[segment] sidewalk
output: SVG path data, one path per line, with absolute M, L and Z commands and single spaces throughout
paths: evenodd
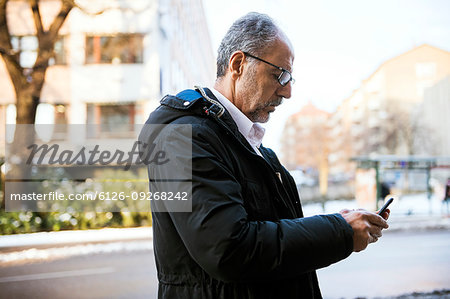
M 389 227 L 388 231 L 403 231 L 401 230 L 415 231 L 434 230 L 441 229 L 450 230 L 450 217 L 443 216 L 439 215 L 433 215 L 429 216 L 423 215 L 414 216 L 416 215 L 406 216 L 400 216 L 392 215 L 391 219 L 388 219 Z
M 153 234 L 151 227 L 142 227 L 138 228 L 109 228 L 93 230 L 48 232 L 0 236 L 0 264 L 4 266 L 14 264 L 18 264 L 41 261 L 41 262 L 61 259 L 76 256 L 81 256 L 117 252 L 135 252 L 142 251 L 151 252 L 153 248 L 152 238 Z M 392 217 L 389 221 L 390 227 L 386 233 L 398 231 L 417 231 L 441 229 L 450 230 L 450 218 L 435 216 L 431 217 L 423 216 L 412 216 Z
M 419 231 L 433 229 L 450 229 L 450 214 L 447 214 L 446 207 L 442 206 L 442 202 L 434 196 L 428 199 L 425 194 L 413 194 L 396 197 L 390 208 L 391 212 L 388 222 L 390 226 L 388 231 L 411 230 Z M 320 203 L 304 204 L 303 208 L 305 216 L 310 216 L 318 214 L 323 214 L 336 213 L 343 209 L 355 209 L 359 208 L 355 200 L 327 201 L 323 207 Z
M 20 250 L 31 248 L 38 248 L 59 247 L 80 244 L 89 244 L 118 242 L 142 240 L 147 241 L 152 241 L 153 233 L 151 227 L 140 227 L 138 228 L 108 228 L 92 230 L 65 231 L 53 232 L 43 232 L 26 234 L 10 235 L 0 236 L 0 252 L 4 252 Z M 438 215 L 426 216 L 428 215 L 417 215 L 401 216 L 393 214 L 388 221 L 390 226 L 388 231 L 399 231 L 403 230 L 418 231 L 437 229 L 450 229 L 450 217 L 446 217 Z
M 47 232 L 0 236 L 0 252 L 5 252 L 19 250 L 23 250 L 29 248 L 43 248 L 69 246 L 79 244 L 87 244 L 106 243 L 130 241 L 151 241 L 153 236 L 151 227 L 139 227 L 137 228 L 109 228 L 90 230 Z M 450 229 L 450 216 L 443 211 L 439 201 L 434 198 L 427 200 L 423 194 L 404 196 L 396 200 L 391 206 L 391 214 L 388 222 L 390 226 L 389 231 L 399 231 L 404 230 L 419 231 L 435 229 Z M 306 217 L 318 214 L 336 213 L 345 208 L 353 209 L 357 207 L 355 201 L 329 201 L 323 206 L 319 204 L 304 204 L 303 209 Z
M 4 252 L 16 250 L 22 250 L 28 248 L 58 247 L 78 244 L 97 243 L 105 243 L 123 241 L 129 241 L 142 240 L 151 241 L 153 236 L 152 227 L 139 227 L 137 228 L 109 228 L 90 230 L 61 231 L 55 232 L 45 232 L 22 234 L 0 236 L 0 252 Z
M 121 252 L 121 253 L 142 251 L 151 252 L 153 249 L 152 236 L 153 236 L 151 227 L 141 227 L 139 228 L 109 228 L 93 230 L 64 231 L 54 232 L 43 232 L 35 233 L 0 236 L 0 265 L 5 266 L 36 262 L 45 262 L 77 256 L 90 256 L 94 254 L 109 254 L 115 252 Z

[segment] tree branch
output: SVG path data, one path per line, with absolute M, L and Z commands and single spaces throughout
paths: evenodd
M 109 10 L 118 9 L 124 11 L 130 11 L 135 14 L 138 14 L 150 9 L 155 2 L 153 1 L 147 1 L 147 4 L 143 7 L 140 8 L 124 7 L 121 6 L 116 3 L 110 3 L 108 4 L 110 5 L 105 8 L 95 11 L 89 11 L 84 7 L 78 4 L 76 0 L 62 0 L 63 2 L 72 4 L 72 6 L 77 8 L 81 10 L 84 14 L 92 16 L 100 15 Z
M 110 8 L 101 10 L 96 12 L 90 12 L 88 11 L 84 8 L 77 4 L 75 0 L 62 0 L 64 4 L 70 5 L 79 9 L 85 14 L 95 16 L 95 15 L 99 15 L 103 13 Z
M 11 38 L 7 21 L 7 16 L 6 9 L 8 0 L 0 0 L 0 54 L 4 60 L 7 69 L 16 91 L 21 87 L 24 79 L 23 74 L 23 69 L 20 65 L 18 60 L 19 58 L 18 54 L 13 48 L 11 42 Z
M 7 0 L 0 0 L 0 48 L 2 48 L 2 54 L 5 53 L 9 53 L 13 49 L 12 48 L 9 31 L 7 20 L 6 9 Z
M 39 7 L 38 0 L 29 0 L 29 2 L 32 12 L 34 22 L 37 34 L 37 37 L 39 41 L 42 37 L 44 33 L 43 25 Z
M 62 5 L 60 10 L 58 14 L 50 26 L 48 31 L 50 39 L 51 40 L 56 40 L 58 33 L 60 29 L 64 23 L 68 15 L 74 6 L 74 5 L 73 1 L 62 0 Z

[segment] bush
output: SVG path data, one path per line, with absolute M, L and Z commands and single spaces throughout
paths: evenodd
M 103 207 L 94 204 L 90 206 L 89 204 L 84 203 L 64 201 L 53 203 L 49 212 L 5 212 L 4 208 L 0 209 L 0 234 L 4 235 L 8 234 L 27 233 L 43 231 L 53 231 L 77 229 L 91 229 L 109 227 L 131 227 L 151 225 L 151 212 L 135 212 L 140 210 L 138 206 L 128 206 L 122 202 L 114 202 L 115 205 Z M 136 192 L 144 192 L 148 191 L 148 183 L 144 183 L 147 178 L 146 170 L 143 167 L 135 172 L 110 169 L 101 170 L 94 173 L 93 178 L 89 178 L 81 182 L 71 181 L 68 174 L 60 170 L 46 177 L 52 177 L 52 181 L 43 181 L 41 190 L 46 193 L 57 190 L 61 193 L 68 194 L 76 192 L 81 194 L 95 190 L 99 190 L 105 193 L 110 192 L 123 192 L 123 187 L 125 183 L 127 188 Z M 102 177 L 113 178 L 116 180 L 104 181 L 100 180 Z M 139 205 L 143 203 L 137 202 L 131 202 L 131 204 Z M 3 190 L 1 192 L 3 196 Z

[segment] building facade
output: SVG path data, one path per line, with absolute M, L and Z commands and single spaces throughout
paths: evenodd
M 327 154 L 327 146 L 328 127 L 327 123 L 330 116 L 328 112 L 318 109 L 309 101 L 300 111 L 289 117 L 286 123 L 282 139 L 281 149 L 283 160 L 288 169 L 302 168 L 303 170 L 314 169 L 318 170 L 318 166 Z
M 350 161 L 351 157 L 374 155 L 412 155 L 416 154 L 439 155 L 449 155 L 449 119 L 450 103 L 449 86 L 450 66 L 450 52 L 424 44 L 391 59 L 385 62 L 341 103 L 335 112 L 328 116 L 323 113 L 314 113 L 306 116 L 302 111 L 291 116 L 285 125 L 282 152 L 283 161 L 292 169 L 304 167 L 314 167 L 318 170 L 324 162 L 316 157 L 325 152 L 329 173 L 333 177 L 353 177 L 355 172 L 355 164 Z M 319 125 L 326 129 L 326 138 L 317 133 L 311 134 L 311 130 Z M 321 144 L 318 148 L 311 149 L 313 144 Z M 308 110 L 312 111 L 311 104 L 307 104 Z M 306 144 L 311 150 L 303 149 Z
M 134 125 L 144 123 L 148 115 L 158 104 L 163 95 L 198 85 L 211 85 L 215 77 L 215 61 L 201 0 L 117 0 L 111 1 L 95 0 L 80 2 L 85 11 L 76 8 L 72 9 L 59 33 L 59 39 L 55 46 L 55 56 L 50 62 L 37 113 L 36 123 L 65 124 L 101 124 L 95 136 L 116 137 L 127 137 L 134 131 Z M 35 31 L 31 11 L 27 1 L 9 1 L 7 8 L 8 23 L 13 46 L 20 56 L 20 63 L 25 70 L 33 66 L 37 53 L 37 38 L 33 35 Z M 0 58 L 0 118 L 3 134 L 5 123 L 15 123 L 15 94 L 3 61 Z M 40 0 L 40 9 L 44 25 L 48 27 L 59 9 L 61 2 L 56 0 Z M 98 10 L 103 12 L 97 15 Z
M 419 124 L 429 132 L 428 141 L 416 144 L 417 150 L 419 153 L 436 155 L 439 156 L 450 156 L 450 76 L 448 76 L 443 79 L 431 87 L 425 90 L 424 96 L 424 100 L 415 112 L 415 118 Z
M 424 44 L 385 62 L 353 92 L 349 98 L 345 99 L 331 118 L 333 122 L 332 127 L 340 127 L 335 130 L 331 129 L 329 138 L 330 142 L 330 173 L 350 172 L 354 174 L 354 167 L 349 158 L 356 156 L 381 155 L 398 155 L 437 154 L 437 151 L 431 152 L 423 148 L 423 143 L 428 143 L 428 149 L 440 146 L 438 139 L 442 140 L 443 136 L 436 136 L 434 142 L 431 137 L 434 133 L 432 128 L 443 124 L 437 118 L 430 117 L 428 126 L 422 125 L 426 110 L 419 108 L 427 101 L 429 106 L 432 101 L 440 102 L 440 108 L 445 109 L 449 96 L 440 96 L 439 101 L 435 95 L 446 88 L 436 86 L 440 81 L 450 75 L 450 52 L 428 45 Z M 342 142 L 335 142 L 338 138 Z M 436 90 L 433 94 L 433 85 Z

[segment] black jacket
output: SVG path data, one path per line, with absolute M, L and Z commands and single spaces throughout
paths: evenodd
M 315 270 L 329 265 L 349 256 L 353 248 L 353 231 L 340 214 L 315 216 L 304 218 L 296 186 L 293 179 L 280 163 L 272 150 L 261 146 L 262 157 L 257 155 L 242 135 L 228 112 L 221 115 L 218 105 L 213 105 L 197 92 L 190 90 L 174 96 L 166 96 L 161 100 L 161 104 L 150 116 L 146 124 L 188 124 L 192 126 L 192 212 L 152 212 L 154 247 L 159 283 L 159 298 L 321 298 Z M 160 138 L 160 143 L 183 137 L 173 133 Z M 150 190 L 157 191 L 158 187 L 151 179 Z M 156 174 L 154 168 L 149 166 L 149 178 Z M 214 95 L 206 89 L 207 94 L 214 99 Z

